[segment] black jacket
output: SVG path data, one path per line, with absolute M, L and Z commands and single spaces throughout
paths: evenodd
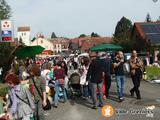
M 90 63 L 89 67 L 86 80 L 91 82 L 92 83 L 101 83 L 102 81 L 102 73 L 105 72 L 104 66 L 103 62 L 104 63 L 103 61 L 98 58 L 97 58 L 93 60 L 92 59 L 91 65 Z

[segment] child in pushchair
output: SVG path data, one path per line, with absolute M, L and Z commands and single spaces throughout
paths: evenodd
M 80 97 L 81 95 L 81 90 L 80 79 L 80 75 L 78 71 L 74 71 L 71 75 L 69 79 L 68 86 L 68 93 L 70 97 L 76 97 L 74 96 Z

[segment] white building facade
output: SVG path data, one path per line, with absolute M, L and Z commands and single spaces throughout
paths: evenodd
M 18 41 L 21 42 L 23 42 L 25 45 L 30 46 L 31 44 L 31 36 L 30 27 L 18 27 L 17 32 Z
M 39 45 L 45 48 L 45 50 L 49 50 L 53 51 L 53 46 L 52 42 L 51 42 L 44 38 L 36 38 L 32 43 L 31 41 L 31 46 L 35 46 Z
M 54 38 L 50 40 L 52 42 L 53 46 L 53 51 L 57 53 L 68 51 L 69 41 L 68 39 L 62 38 Z

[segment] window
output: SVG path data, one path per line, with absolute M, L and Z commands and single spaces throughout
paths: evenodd
M 62 49 L 65 49 L 65 45 L 62 45 Z

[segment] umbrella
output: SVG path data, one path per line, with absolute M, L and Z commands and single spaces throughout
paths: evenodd
M 34 57 L 34 56 L 43 52 L 44 48 L 40 46 L 25 46 L 27 47 L 19 48 L 15 51 L 15 55 L 18 56 L 16 57 L 22 59 L 28 57 Z
M 117 50 L 122 50 L 123 48 L 121 46 L 112 44 L 101 44 L 94 46 L 90 48 L 90 51 L 104 51 L 108 50 L 112 51 Z

